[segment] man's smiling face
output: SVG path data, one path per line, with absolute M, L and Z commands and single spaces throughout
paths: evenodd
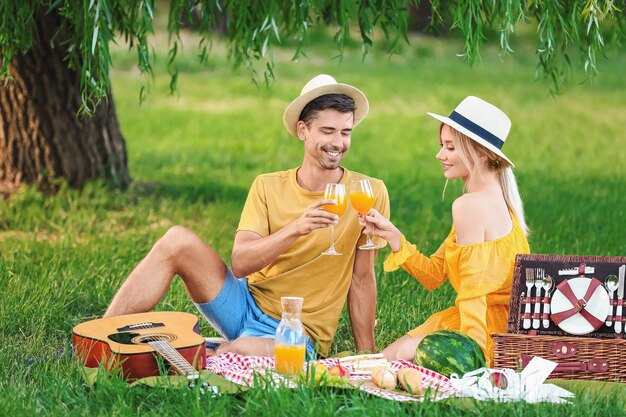
M 298 127 L 298 132 L 302 141 L 303 139 L 305 150 L 305 162 L 316 164 L 325 169 L 335 169 L 339 167 L 342 159 L 349 149 L 351 140 L 351 134 L 354 120 L 353 113 L 342 113 L 332 109 L 327 109 L 318 112 L 317 116 L 312 120 L 308 126 L 303 122 L 299 122 Z

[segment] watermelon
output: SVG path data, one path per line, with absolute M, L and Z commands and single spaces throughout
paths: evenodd
M 484 354 L 476 341 L 470 337 L 458 331 L 444 330 L 440 330 L 428 335 L 420 342 L 416 350 L 414 361 L 416 365 L 432 370 L 448 377 L 454 373 L 461 377 L 466 373 L 480 368 L 486 366 Z

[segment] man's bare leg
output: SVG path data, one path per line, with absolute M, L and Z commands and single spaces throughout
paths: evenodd
M 220 345 L 216 350 L 216 354 L 220 354 L 228 352 L 236 353 L 242 355 L 265 356 L 273 356 L 274 352 L 274 341 L 272 338 L 252 337 L 242 337 Z
M 404 335 L 385 348 L 382 352 L 385 357 L 390 361 L 402 359 L 409 361 L 413 361 L 417 347 L 424 337 L 422 336 L 412 337 L 408 335 Z
M 224 283 L 227 268 L 223 260 L 193 232 L 183 227 L 174 226 L 160 239 L 156 243 L 148 254 L 131 273 L 116 294 L 103 317 L 150 311 L 162 299 L 170 285 L 174 276 L 179 275 L 182 279 L 189 295 L 194 302 L 201 303 L 213 300 L 219 293 Z

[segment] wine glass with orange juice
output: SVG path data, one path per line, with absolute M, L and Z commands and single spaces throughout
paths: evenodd
M 328 212 L 341 216 L 345 211 L 347 206 L 346 191 L 344 184 L 336 183 L 331 183 L 326 185 L 324 196 L 325 199 L 330 199 L 335 200 L 336 204 L 327 204 L 323 206 L 323 209 Z M 331 245 L 326 251 L 322 252 L 322 255 L 341 255 L 343 254 L 336 251 L 334 245 L 334 224 L 331 224 Z
M 358 213 L 364 216 L 373 208 L 375 199 L 374 196 L 374 192 L 368 177 L 356 177 L 351 180 L 350 189 L 350 200 L 351 204 Z M 373 243 L 370 237 L 366 232 L 367 242 L 359 247 L 360 250 L 372 250 L 381 248 L 384 245 Z

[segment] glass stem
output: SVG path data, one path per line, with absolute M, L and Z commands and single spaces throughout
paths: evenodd
M 331 251 L 333 252 L 335 251 L 334 246 L 334 224 L 331 224 Z

